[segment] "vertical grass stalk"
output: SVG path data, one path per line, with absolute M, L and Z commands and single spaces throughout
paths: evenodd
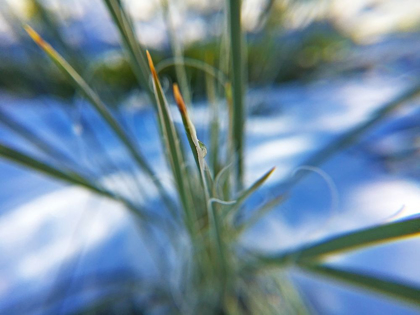
M 245 112 L 244 103 L 244 92 L 245 88 L 244 71 L 244 63 L 242 41 L 243 34 L 241 28 L 241 0 L 228 0 L 228 10 L 230 39 L 231 69 L 232 94 L 233 104 L 233 119 L 232 123 L 233 139 L 232 138 L 235 157 L 235 164 L 236 168 L 235 177 L 236 191 L 243 189 L 244 167 L 244 157 L 243 153 L 244 149 Z

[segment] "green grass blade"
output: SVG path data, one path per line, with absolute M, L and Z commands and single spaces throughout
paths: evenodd
M 420 218 L 414 218 L 373 227 L 351 232 L 308 245 L 298 249 L 278 255 L 271 256 L 263 259 L 266 263 L 281 264 L 297 262 L 298 263 L 307 261 L 322 260 L 325 256 L 353 250 L 358 248 L 371 246 L 386 242 L 397 240 L 407 237 L 419 236 L 420 232 Z
M 119 31 L 121 39 L 125 48 L 129 55 L 133 71 L 139 83 L 146 91 L 153 105 L 156 105 L 154 96 L 149 84 L 149 76 L 148 65 L 145 50 L 139 43 L 131 20 L 128 14 L 126 13 L 119 0 L 104 0 L 106 6 L 111 15 L 111 16 Z
M 237 227 L 237 232 L 238 236 L 249 229 L 262 219 L 262 218 L 275 208 L 278 204 L 285 200 L 285 196 L 281 195 L 271 200 L 253 212 L 249 218 L 247 219 Z
M 410 284 L 395 281 L 391 279 L 387 279 L 383 277 L 379 278 L 374 276 L 352 271 L 340 269 L 322 265 L 307 265 L 302 267 L 303 269 L 313 273 L 346 283 L 351 285 L 386 295 L 399 301 L 408 302 L 420 308 L 420 286 L 414 286 Z
M 235 214 L 236 212 L 240 207 L 247 199 L 249 197 L 259 188 L 264 184 L 264 183 L 276 169 L 274 166 L 273 168 L 266 173 L 247 189 L 241 192 L 237 198 L 236 199 L 236 204 L 231 207 L 228 210 L 225 214 L 226 216 L 229 212 Z
M 237 198 L 237 205 L 241 204 L 257 190 L 262 186 L 275 170 L 276 168 L 277 167 L 273 167 L 253 184 L 247 189 L 241 192 Z
M 245 81 L 244 78 L 244 51 L 242 45 L 241 14 L 241 0 L 228 0 L 228 8 L 230 40 L 230 47 L 232 71 L 231 76 L 233 104 L 233 119 L 232 123 L 233 135 L 233 148 L 236 159 L 235 161 L 236 171 L 236 189 L 239 190 L 243 187 L 243 176 L 244 157 L 243 153 L 244 149 L 245 121 L 244 92 Z
M 182 66 L 184 57 L 183 54 L 183 50 L 181 42 L 177 38 L 176 30 L 174 24 L 171 14 L 170 9 L 170 4 L 168 0 L 161 0 L 161 5 L 165 22 L 166 24 L 169 36 L 170 44 L 176 63 L 175 66 L 176 77 L 182 91 L 185 101 L 187 105 L 191 105 L 191 95 L 188 83 L 187 73 L 185 67 Z
M 147 50 L 147 58 L 148 56 L 150 70 L 152 74 L 154 90 L 158 109 L 158 117 L 162 130 L 162 134 L 165 141 L 166 154 L 177 186 L 177 191 L 181 202 L 185 212 L 187 224 L 191 233 L 193 230 L 193 218 L 192 211 L 193 211 L 190 187 L 184 166 L 185 164 L 180 145 L 180 141 L 171 116 L 168 104 L 158 77 L 151 57 Z
M 142 210 L 137 206 L 110 191 L 107 190 L 99 186 L 90 180 L 85 178 L 81 175 L 73 171 L 60 169 L 56 168 L 41 161 L 24 153 L 12 148 L 9 146 L 0 143 L 0 156 L 14 163 L 19 164 L 27 168 L 31 169 L 67 183 L 81 186 L 95 193 L 124 203 L 132 212 L 139 216 L 143 217 Z
M 218 206 L 210 202 L 210 191 L 207 182 L 206 173 L 207 167 L 204 158 L 207 153 L 207 151 L 203 144 L 198 140 L 195 128 L 190 118 L 186 107 L 177 85 L 174 83 L 174 96 L 182 117 L 183 123 L 190 146 L 196 160 L 198 170 L 200 174 L 203 191 L 204 201 L 205 203 L 203 207 L 206 211 L 210 222 L 211 230 L 218 253 L 222 273 L 226 273 L 226 265 L 222 235 L 220 217 L 218 214 Z
M 167 205 L 172 209 L 173 208 L 171 200 L 163 187 L 158 180 L 156 176 L 144 157 L 108 109 L 99 97 L 89 86 L 81 76 L 64 59 L 29 26 L 25 26 L 25 29 L 32 38 L 48 55 L 51 59 L 63 72 L 72 83 L 90 103 L 96 111 L 104 120 L 125 146 L 139 166 L 151 179 L 151 180 L 157 188 Z
M 209 123 L 210 145 L 210 152 L 209 159 L 212 171 L 213 171 L 213 178 L 215 178 L 221 167 L 219 163 L 220 133 L 219 105 L 217 101 L 215 81 L 213 77 L 206 72 L 205 79 L 207 100 L 210 105 L 210 119 Z M 212 59 L 207 54 L 207 62 L 213 63 Z
M 205 169 L 204 164 L 204 158 L 207 154 L 207 150 L 203 143 L 198 140 L 195 127 L 190 118 L 184 101 L 182 97 L 177 84 L 173 84 L 173 89 L 174 97 L 181 115 L 184 127 L 190 147 L 195 159 L 197 166 L 199 172 L 204 174 Z
M 178 60 L 174 58 L 168 58 L 160 62 L 156 66 L 156 70 L 158 74 L 162 71 L 170 67 L 181 65 L 185 67 L 189 67 L 194 68 L 203 72 L 215 78 L 224 89 L 228 79 L 224 73 L 216 68 L 200 60 L 195 59 L 191 58 L 183 57 L 182 61 Z
M 45 155 L 55 159 L 55 160 L 60 161 L 70 162 L 70 157 L 66 154 L 57 148 L 51 145 L 37 134 L 35 130 L 31 130 L 26 126 L 22 124 L 9 115 L 4 111 L 0 109 L 0 124 L 12 131 L 14 133 L 18 135 L 39 150 L 39 151 L 44 153 Z

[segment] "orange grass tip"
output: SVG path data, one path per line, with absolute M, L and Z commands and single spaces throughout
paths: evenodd
M 49 46 L 34 29 L 28 25 L 25 25 L 24 28 L 25 30 L 34 41 L 40 46 L 45 49 L 49 47 Z
M 184 100 L 183 99 L 178 86 L 175 82 L 173 85 L 173 89 L 174 97 L 179 109 L 182 114 L 186 114 L 187 112 L 187 111 Z
M 271 176 L 272 174 L 276 169 L 276 167 L 274 167 L 267 173 L 267 177 Z
M 150 69 L 153 76 L 156 80 L 158 79 L 156 71 L 154 66 L 153 61 L 150 54 L 148 50 L 146 50 L 147 57 Z

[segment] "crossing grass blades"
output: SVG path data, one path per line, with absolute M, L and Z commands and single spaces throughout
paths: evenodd
M 420 231 L 420 218 L 409 219 L 351 232 L 285 251 L 269 255 L 249 250 L 239 243 L 240 236 L 287 198 L 287 194 L 304 176 L 296 177 L 285 186 L 289 188 L 276 195 L 261 208 L 252 209 L 251 215 L 244 218 L 243 209 L 249 197 L 264 184 L 275 169 L 268 170 L 251 187 L 244 187 L 244 142 L 246 122 L 244 96 L 246 88 L 244 62 L 243 35 L 240 18 L 241 4 L 240 0 L 226 0 L 226 45 L 228 70 L 224 72 L 200 61 L 183 60 L 178 49 L 172 66 L 197 68 L 205 73 L 210 91 L 224 95 L 229 121 L 227 143 L 220 143 L 219 108 L 209 99 L 211 118 L 209 147 L 200 141 L 189 113 L 190 104 L 186 104 L 180 91 L 190 91 L 185 80 L 179 80 L 181 86 L 173 85 L 173 97 L 179 110 L 183 128 L 176 124 L 151 54 L 138 43 L 132 21 L 119 0 L 103 0 L 119 33 L 131 66 L 140 86 L 147 94 L 156 114 L 161 143 L 167 164 L 171 173 L 176 194 L 171 194 L 159 179 L 160 171 L 155 169 L 112 111 L 76 70 L 29 26 L 25 26 L 27 33 L 49 57 L 107 125 L 126 150 L 127 154 L 145 175 L 149 185 L 154 185 L 161 201 L 162 208 L 155 212 L 148 206 L 104 187 L 99 180 L 93 180 L 75 167 L 48 163 L 6 144 L 0 144 L 0 155 L 6 159 L 66 183 L 81 186 L 104 197 L 122 203 L 131 214 L 146 240 L 152 242 L 150 252 L 163 278 L 150 285 L 148 293 L 138 293 L 145 297 L 137 308 L 139 314 L 159 309 L 167 314 L 303 314 L 312 313 L 304 299 L 294 287 L 287 275 L 287 270 L 292 267 L 345 284 L 371 291 L 420 307 L 420 288 L 406 283 L 327 265 L 324 261 L 331 255 L 342 254 L 411 236 L 417 236 Z M 370 120 L 361 123 L 316 153 L 306 164 L 317 166 L 353 143 L 398 108 L 419 94 L 420 84 L 381 107 Z M 154 250 L 152 229 L 165 236 L 167 254 L 175 258 L 175 264 L 162 266 Z M 100 310 L 104 307 L 104 301 L 98 301 L 80 312 Z M 41 139 L 35 139 L 41 149 L 49 146 Z

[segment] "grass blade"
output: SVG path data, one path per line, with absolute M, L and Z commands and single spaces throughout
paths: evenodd
M 12 162 L 23 166 L 65 182 L 83 187 L 95 193 L 124 203 L 133 213 L 142 217 L 143 218 L 142 210 L 137 206 L 110 191 L 107 190 L 99 186 L 88 179 L 85 178 L 81 175 L 73 171 L 68 170 L 58 169 L 24 153 L 12 148 L 9 146 L 0 143 L 0 156 Z
M 181 41 L 177 39 L 176 33 L 176 29 L 171 15 L 170 4 L 168 0 L 161 0 L 161 6 L 169 37 L 170 45 L 176 62 L 175 67 L 176 77 L 179 83 L 187 105 L 191 105 L 191 95 L 190 90 L 188 84 L 188 80 L 186 71 L 185 67 L 182 66 L 183 62 L 183 50 L 182 46 Z
M 194 156 L 198 169 L 200 173 L 204 173 L 204 158 L 207 154 L 207 150 L 203 143 L 199 140 L 198 140 L 195 127 L 190 118 L 184 101 L 182 97 L 177 84 L 173 84 L 173 89 L 174 97 L 181 115 L 186 134 L 190 145 L 191 150 Z
M 266 173 L 247 189 L 240 193 L 238 197 L 236 199 L 236 203 L 225 212 L 225 216 L 229 213 L 235 213 L 246 200 L 249 196 L 250 196 L 258 189 L 259 189 L 275 170 L 276 168 L 274 167 Z
M 237 230 L 237 234 L 238 236 L 250 228 L 254 225 L 277 206 L 280 203 L 285 200 L 285 196 L 284 195 L 280 195 L 266 203 L 258 209 L 254 211 L 253 212 L 249 218 L 238 226 Z
M 358 248 L 376 245 L 380 243 L 401 239 L 405 237 L 412 237 L 420 234 L 420 218 L 414 218 L 364 229 L 357 231 L 334 237 L 313 244 L 307 245 L 302 248 L 270 257 L 261 259 L 270 264 L 275 264 L 298 263 L 323 259 L 325 256 L 353 250 Z
M 307 265 L 302 267 L 303 269 L 319 275 L 323 276 L 365 289 L 386 295 L 395 299 L 413 304 L 418 307 L 420 307 L 420 287 L 413 286 L 409 284 L 395 281 L 390 279 L 374 277 L 374 276 L 352 271 L 335 268 L 323 265 Z
M 338 137 L 338 138 L 327 145 L 317 153 L 316 153 L 302 164 L 303 165 L 318 166 L 332 156 L 353 144 L 364 134 L 371 129 L 388 116 L 403 105 L 406 102 L 420 95 L 420 82 L 418 84 L 404 92 L 391 101 L 387 103 L 375 112 L 372 114 L 372 118 L 362 123 Z M 309 173 L 301 172 L 295 175 L 288 185 L 288 189 Z
M 260 178 L 253 184 L 247 189 L 240 193 L 237 199 L 237 205 L 239 205 L 241 204 L 250 196 L 264 184 L 266 180 L 270 177 L 273 172 L 275 171 L 276 167 L 274 167 L 271 169 Z
M 151 57 L 147 50 L 147 54 L 150 70 L 152 74 L 154 90 L 158 109 L 158 117 L 162 130 L 162 134 L 165 141 L 166 152 L 177 187 L 177 191 L 181 202 L 185 211 L 186 219 L 190 232 L 193 232 L 193 220 L 192 213 L 193 209 L 192 204 L 190 187 L 184 166 L 185 162 L 181 150 L 179 138 L 177 133 L 170 113 L 168 104 L 164 94 Z
M 224 90 L 225 85 L 228 81 L 228 79 L 224 73 L 216 68 L 200 60 L 195 59 L 191 58 L 183 57 L 182 61 L 178 60 L 175 58 L 168 58 L 160 62 L 156 66 L 156 71 L 158 74 L 162 71 L 170 67 L 181 65 L 185 67 L 189 67 L 194 68 L 203 72 L 215 78 Z
M 228 8 L 230 40 L 231 66 L 232 71 L 231 75 L 232 87 L 233 109 L 233 119 L 232 123 L 233 135 L 233 148 L 236 159 L 235 161 L 236 169 L 236 189 L 239 190 L 243 188 L 243 176 L 244 158 L 243 154 L 244 148 L 245 112 L 244 103 L 244 65 L 242 41 L 241 18 L 241 0 L 228 0 L 229 3 Z
M 126 147 L 128 151 L 139 166 L 151 179 L 151 180 L 157 188 L 166 204 L 173 210 L 172 202 L 165 190 L 158 180 L 152 169 L 149 165 L 146 160 L 114 117 L 99 97 L 89 86 L 81 76 L 64 59 L 29 26 L 25 26 L 25 29 L 32 38 L 48 55 L 52 60 L 64 73 L 72 83 L 90 103 L 99 115 L 101 116 L 111 129 Z
M 1 109 L 0 110 L 0 124 L 7 128 L 27 141 L 41 152 L 43 152 L 45 155 L 55 159 L 58 161 L 72 162 L 70 157 L 66 154 L 57 148 L 51 145 L 39 136 L 35 131 L 30 129 L 16 120 L 11 116 Z
M 149 76 L 148 65 L 145 50 L 139 43 L 131 20 L 118 0 L 104 0 L 106 6 L 111 15 L 111 16 L 119 31 L 121 39 L 125 48 L 129 55 L 133 71 L 139 83 L 146 91 L 153 105 L 156 106 L 154 95 L 149 85 Z

